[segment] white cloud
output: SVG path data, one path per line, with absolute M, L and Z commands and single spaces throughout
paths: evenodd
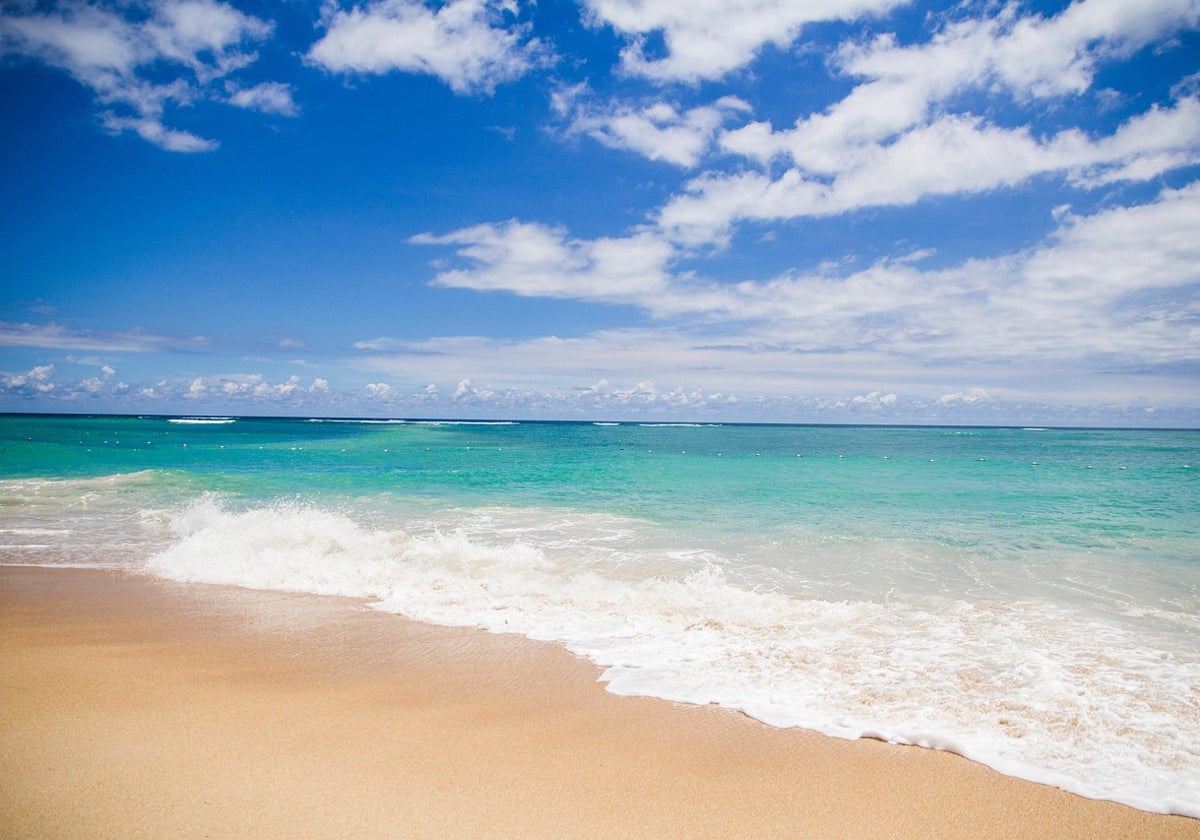
M 1109 355 L 1116 366 L 1153 365 L 1200 362 L 1200 342 L 1196 341 L 1195 328 L 1200 322 L 1200 237 L 1194 235 L 1200 222 L 1200 181 L 1180 190 L 1167 190 L 1153 203 L 1135 207 L 1120 207 L 1089 217 L 1068 217 L 1051 243 L 1033 252 L 1022 267 L 1023 286 L 1009 300 L 1013 315 L 1035 323 L 1047 337 L 1054 329 L 1085 344 L 1093 353 Z M 1049 341 L 1043 345 L 1048 352 L 1054 349 Z
M 973 387 L 965 390 L 945 394 L 936 400 L 939 404 L 947 406 L 970 405 L 992 401 L 992 397 L 987 390 L 982 388 Z
M 249 46 L 270 36 L 274 25 L 217 0 L 163 0 L 106 7 L 75 0 L 63 0 L 30 12 L 0 14 L 0 53 L 29 57 L 65 71 L 91 90 L 97 102 L 106 109 L 100 114 L 104 125 L 113 132 L 133 131 L 148 141 L 170 151 L 195 152 L 216 148 L 216 141 L 167 126 L 164 120 L 168 107 L 186 106 L 201 98 L 220 98 L 210 85 L 256 61 L 257 56 Z
M 24 373 L 16 374 L 0 373 L 0 394 L 15 396 L 45 395 L 55 390 L 56 386 L 52 379 L 56 369 L 51 365 L 39 365 Z
M 929 271 L 903 262 L 883 261 L 866 270 L 848 275 L 785 276 L 763 284 L 739 284 L 729 314 L 758 320 L 755 333 L 767 340 L 798 343 L 808 349 L 873 348 L 895 356 L 951 366 L 974 360 L 1101 369 L 1131 369 L 1200 361 L 1200 347 L 1188 334 L 1200 320 L 1200 237 L 1200 185 L 1199 181 L 1183 190 L 1166 190 L 1154 201 L 1141 206 L 1113 208 L 1087 217 L 1065 217 L 1059 230 L 1039 247 L 989 260 L 972 260 L 950 268 Z
M 568 239 L 563 231 L 519 223 L 471 229 L 424 241 L 467 245 L 459 252 L 472 266 L 439 273 L 437 283 L 536 295 L 629 303 L 672 322 L 670 328 L 602 332 L 579 338 L 547 338 L 509 343 L 467 338 L 408 342 L 380 339 L 356 345 L 377 354 L 366 362 L 394 374 L 441 371 L 442 382 L 467 369 L 495 386 L 517 387 L 519 381 L 547 384 L 585 377 L 617 379 L 632 372 L 655 381 L 685 381 L 691 375 L 708 388 L 780 395 L 804 381 L 819 392 L 831 382 L 855 383 L 882 399 L 901 381 L 942 394 L 942 377 L 1036 389 L 1034 371 L 1051 370 L 1078 378 L 1079 388 L 1133 388 L 1138 376 L 1174 365 L 1200 365 L 1200 236 L 1200 181 L 1139 206 L 1111 208 L 1086 217 L 1059 213 L 1059 230 L 1037 248 L 940 269 L 922 269 L 921 254 L 878 263 L 847 274 L 832 265 L 814 273 L 786 274 L 767 281 L 723 284 L 668 272 L 671 253 L 649 235 L 652 282 L 610 282 L 592 255 L 599 243 Z M 637 240 L 619 240 L 618 254 Z M 1115 384 L 1124 371 L 1129 383 Z
M 499 225 L 484 224 L 442 235 L 421 234 L 411 239 L 415 244 L 461 246 L 457 252 L 471 267 L 440 272 L 433 281 L 437 285 L 486 291 L 508 291 L 519 295 L 581 299 L 615 303 L 645 300 L 667 288 L 666 261 L 673 255 L 670 245 L 646 232 L 627 237 L 586 240 L 570 239 L 563 229 L 513 220 Z
M 1176 30 L 1200 25 L 1200 11 L 1192 0 L 1147 0 L 1135 4 L 1122 0 L 1080 0 L 1053 18 L 1020 14 L 1017 4 L 1005 6 L 998 15 L 951 22 L 925 43 L 908 46 L 899 44 L 893 35 L 880 36 L 864 44 L 845 44 L 839 51 L 834 66 L 847 76 L 865 79 L 848 97 L 817 118 L 800 122 L 796 128 L 833 126 L 832 135 L 876 141 L 924 121 L 933 107 L 970 88 L 1006 92 L 1020 100 L 1082 93 L 1091 87 L 1098 65 L 1175 34 Z M 797 138 L 798 142 L 821 136 L 821 129 Z
M 117 332 L 76 331 L 56 324 L 38 325 L 27 323 L 0 322 L 0 347 L 31 347 L 55 349 L 91 351 L 150 352 L 164 349 L 170 346 L 191 345 L 202 342 L 202 338 L 180 341 L 134 329 Z
M 524 340 L 507 340 L 478 337 L 444 337 L 401 343 L 392 352 L 370 355 L 356 361 L 359 366 L 405 382 L 433 381 L 450 383 L 457 401 L 480 399 L 482 394 L 505 395 L 505 399 L 538 395 L 556 404 L 592 400 L 602 391 L 605 405 L 623 401 L 644 405 L 680 402 L 685 397 L 699 406 L 701 393 L 727 406 L 731 398 L 839 392 L 845 389 L 874 390 L 891 370 L 885 357 L 870 350 L 807 355 L 789 346 L 765 346 L 737 331 L 699 337 L 675 328 L 606 330 L 569 338 L 546 336 Z M 591 390 L 591 398 L 580 394 Z
M 119 117 L 111 113 L 102 114 L 103 125 L 115 134 L 131 130 L 143 139 L 168 151 L 188 153 L 211 151 L 219 147 L 218 141 L 202 138 L 190 132 L 167 128 L 160 120 L 158 116 L 146 117 Z
M 709 151 L 721 126 L 731 118 L 751 111 L 750 105 L 737 97 L 730 96 L 722 97 L 712 104 L 684 110 L 673 104 L 662 102 L 639 106 L 613 103 L 601 108 L 580 100 L 580 96 L 561 93 L 552 100 L 558 114 L 569 119 L 567 134 L 585 134 L 611 148 L 633 151 L 651 160 L 659 160 L 684 167 L 695 167 Z
M 431 375 L 449 384 L 445 394 L 434 383 L 403 397 L 392 388 L 390 394 L 413 405 L 440 405 L 443 410 L 461 416 L 472 408 L 487 416 L 568 415 L 596 416 L 597 411 L 628 414 L 643 411 L 702 411 L 736 405 L 737 397 L 694 384 L 659 387 L 652 378 L 629 379 L 629 369 L 610 377 L 605 374 L 637 359 L 645 372 L 662 372 L 664 381 L 680 382 L 682 378 L 663 359 L 687 348 L 677 340 L 653 333 L 624 332 L 600 333 L 581 339 L 563 340 L 549 337 L 520 342 L 471 337 L 434 339 L 409 343 L 390 354 L 369 357 L 362 362 L 367 367 L 411 382 L 413 376 Z M 470 377 L 455 376 L 461 370 L 472 370 Z M 659 353 L 646 353 L 651 346 Z M 578 385 L 581 380 L 592 384 Z
M 180 63 L 191 69 L 201 83 L 205 83 L 224 76 L 253 62 L 258 57 L 243 47 L 244 42 L 262 40 L 269 36 L 273 28 L 272 24 L 242 13 L 228 4 L 209 0 L 160 0 L 153 7 L 153 16 L 142 25 L 142 34 L 151 47 L 155 59 Z
M 874 410 L 880 410 L 894 406 L 898 398 L 895 393 L 889 393 L 885 394 L 879 391 L 873 391 L 867 394 L 854 396 L 849 399 L 849 404 L 855 406 L 868 408 Z
M 375 339 L 356 342 L 352 345 L 357 349 L 376 351 L 385 351 L 395 349 L 402 344 L 398 340 L 386 337 L 380 337 Z
M 330 72 L 383 73 L 394 71 L 429 74 L 441 79 L 457 93 L 491 92 L 499 84 L 514 80 L 544 61 L 547 53 L 542 42 L 528 37 L 528 25 L 516 22 L 517 4 L 492 0 L 450 0 L 434 10 L 418 0 L 378 0 L 363 7 L 333 11 L 328 20 L 326 34 L 309 50 L 308 60 Z
M 820 113 L 802 114 L 791 128 L 780 130 L 761 120 L 718 133 L 716 141 L 725 152 L 743 156 L 763 167 L 760 172 L 704 173 L 657 213 L 658 224 L 677 242 L 696 245 L 726 242 L 732 224 L 745 219 L 770 220 L 839 214 L 866 207 L 908 205 L 930 195 L 966 194 L 1021 184 L 1038 175 L 1055 174 L 1085 189 L 1121 181 L 1142 181 L 1200 161 L 1200 99 L 1186 96 L 1169 105 L 1153 105 L 1109 135 L 1097 137 L 1070 128 L 1046 135 L 1022 125 L 1000 126 L 981 115 L 956 111 L 966 93 L 1009 96 L 1019 105 L 1033 98 L 1074 96 L 1089 89 L 1099 65 L 1171 36 L 1179 29 L 1200 25 L 1200 11 L 1193 0 L 1152 0 L 1136 5 L 1116 0 L 1081 0 L 1053 18 L 1021 14 L 1017 5 L 1008 6 L 995 16 L 950 22 L 925 42 L 902 46 L 892 34 L 840 47 L 831 68 L 860 81 L 849 94 Z M 772 165 L 784 163 L 783 174 L 770 174 Z
M 610 26 L 619 33 L 630 36 L 631 42 L 622 52 L 622 65 L 627 72 L 654 79 L 696 82 L 706 79 L 715 79 L 749 64 L 765 45 L 787 48 L 799 35 L 804 25 L 821 21 L 848 21 L 871 15 L 884 13 L 903 4 L 904 0 L 754 0 L 693 0 L 683 3 L 673 0 L 584 0 L 595 24 Z M 661 33 L 667 53 L 660 57 L 648 55 L 645 35 Z
M 315 395 L 322 396 L 329 393 L 328 381 L 318 377 L 308 385 L 303 384 L 299 376 L 293 375 L 283 381 L 272 382 L 260 374 L 227 374 L 195 377 L 187 385 L 186 390 L 178 392 L 168 388 L 163 396 L 180 397 L 192 400 L 221 400 L 228 404 L 246 403 L 267 405 L 274 404 L 302 404 Z
M 699 354 L 692 356 L 688 340 L 669 331 L 635 330 L 600 331 L 580 338 L 542 337 L 519 341 L 466 336 L 433 338 L 416 341 L 396 341 L 388 352 L 370 355 L 358 360 L 361 366 L 411 381 L 458 382 L 453 392 L 461 397 L 472 390 L 474 380 L 487 381 L 493 389 L 553 389 L 582 378 L 590 382 L 605 378 L 617 380 L 629 377 L 629 371 L 639 371 L 642 378 L 672 379 L 678 368 L 692 361 L 703 365 Z M 463 371 L 471 371 L 471 378 L 463 379 Z
M 978 117 L 947 115 L 902 133 L 888 143 L 843 141 L 837 153 L 798 143 L 793 154 L 805 162 L 774 178 L 764 173 L 706 174 L 690 182 L 685 193 L 674 198 L 659 211 L 657 223 L 667 236 L 683 244 L 702 244 L 725 241 L 733 224 L 741 220 L 769 220 L 837 215 L 867 207 L 911 205 L 928 196 L 968 194 L 1016 185 L 1045 174 L 1063 175 L 1078 186 L 1091 187 L 1123 180 L 1146 180 L 1179 167 L 1200 162 L 1200 100 L 1186 99 L 1169 108 L 1154 108 L 1129 120 L 1110 135 L 1094 139 L 1073 128 L 1039 139 L 1027 128 L 1000 128 Z
M 264 82 L 247 88 L 240 88 L 235 85 L 229 85 L 228 103 L 237 107 L 282 116 L 295 116 L 300 112 L 294 101 L 291 86 L 275 82 Z
M 1099 60 L 1127 57 L 1145 45 L 1159 41 L 1181 27 L 1194 27 L 1200 24 L 1200 7 L 1192 0 L 1084 0 L 1072 4 L 1051 20 L 1035 16 L 1017 19 L 1008 38 L 998 41 L 993 61 L 996 73 L 1006 84 L 1035 96 L 1084 91 L 1091 86 Z
M 129 409 L 131 400 L 152 411 L 197 410 L 191 406 L 202 405 L 204 411 L 238 408 L 266 411 L 301 408 L 308 405 L 336 406 L 343 396 L 333 392 L 326 379 L 316 378 L 306 386 L 297 375 L 282 381 L 270 381 L 260 374 L 204 375 L 180 381 L 161 380 L 151 385 L 141 384 L 131 385 L 116 379 L 116 371 L 108 366 L 101 367 L 101 375 L 85 377 L 76 381 L 65 381 L 51 365 L 42 365 L 20 374 L 0 373 L 0 400 L 52 400 L 56 403 L 64 402 L 85 403 L 107 410 L 118 408 Z M 41 408 L 54 404 L 43 402 Z

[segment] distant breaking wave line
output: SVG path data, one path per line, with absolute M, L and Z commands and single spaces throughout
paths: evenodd
M 421 421 L 407 421 L 416 425 L 447 426 L 515 426 L 520 424 L 516 421 L 470 421 L 448 420 L 423 420 Z
M 639 426 L 649 428 L 715 428 L 720 427 L 724 424 L 714 423 L 707 424 L 695 423 L 683 423 L 677 422 L 675 423 L 667 422 L 665 423 L 639 423 Z

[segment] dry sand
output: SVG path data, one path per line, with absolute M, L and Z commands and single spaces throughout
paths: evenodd
M 1031 838 L 1200 837 L 1200 820 L 1154 815 L 1009 778 L 950 754 L 867 741 L 846 742 L 803 731 L 772 729 L 731 711 L 609 695 L 597 681 L 598 669 L 551 644 L 407 622 L 346 601 L 177 584 L 107 571 L 0 568 L 0 836 L 37 838 L 348 837 L 978 837 Z

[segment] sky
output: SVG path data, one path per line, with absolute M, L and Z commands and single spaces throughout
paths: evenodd
M 0 411 L 169 414 L 783 422 L 1200 426 L 1200 0 L 1082 0 L 1072 2 L 916 2 L 912 0 L 327 0 L 0 0 Z

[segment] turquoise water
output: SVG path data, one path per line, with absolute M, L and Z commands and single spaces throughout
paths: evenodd
M 128 567 L 176 579 L 351 596 L 414 618 L 554 640 L 602 665 L 610 691 L 732 706 L 776 726 L 805 726 L 843 737 L 868 736 L 953 750 L 1007 772 L 1148 809 L 1200 814 L 1200 432 L 1174 431 L 538 423 L 439 423 L 246 419 L 187 423 L 163 418 L 0 416 L 0 562 Z

